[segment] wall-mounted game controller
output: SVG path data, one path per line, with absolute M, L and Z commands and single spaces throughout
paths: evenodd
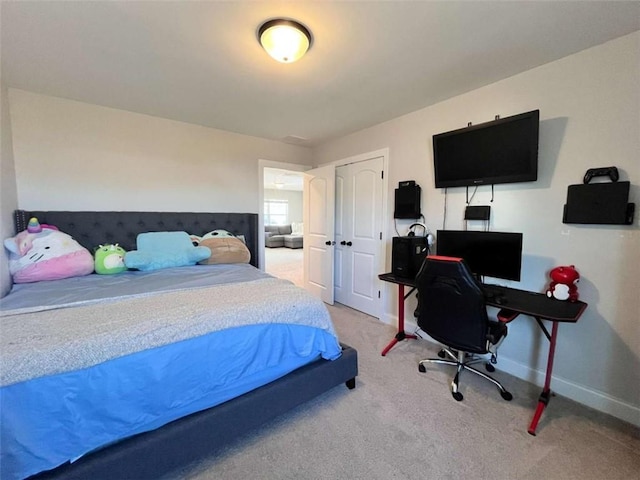
M 617 167 L 612 166 L 610 167 L 604 167 L 588 169 L 585 174 L 583 182 L 584 184 L 588 184 L 592 178 L 599 176 L 609 176 L 612 182 L 617 182 L 619 179 L 619 173 Z

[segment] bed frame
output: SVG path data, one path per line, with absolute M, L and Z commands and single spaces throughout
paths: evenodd
M 72 464 L 65 464 L 53 470 L 36 475 L 36 479 L 108 479 L 121 478 L 150 479 L 178 471 L 192 463 L 211 456 L 249 432 L 305 402 L 343 383 L 350 389 L 355 388 L 355 378 L 358 372 L 356 350 L 342 343 L 343 351 L 341 357 L 333 361 L 319 360 L 294 371 L 275 381 L 215 407 L 182 418 L 153 431 L 138 435 L 87 455 Z M 18 209 L 15 213 L 16 232 L 24 230 L 30 217 L 36 216 L 40 223 L 54 225 L 71 236 L 91 251 L 99 244 L 118 243 L 126 250 L 134 250 L 136 234 L 150 231 L 186 231 L 191 234 L 201 235 L 212 230 L 221 229 L 244 235 L 251 254 L 251 264 L 258 266 L 258 214 L 238 213 L 123 212 L 26 211 Z
M 146 232 L 169 231 L 185 231 L 190 234 L 201 235 L 217 229 L 223 229 L 237 235 L 243 235 L 251 254 L 251 264 L 258 267 L 258 215 L 249 213 L 205 213 L 183 212 L 146 212 L 124 211 L 37 211 L 15 210 L 14 215 L 16 233 L 25 230 L 31 217 L 36 217 L 41 224 L 47 224 L 55 226 L 72 237 L 91 252 L 100 244 L 117 243 L 127 251 L 136 250 L 136 239 L 138 234 Z

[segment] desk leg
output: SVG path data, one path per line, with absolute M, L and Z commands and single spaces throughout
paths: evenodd
M 556 343 L 558 327 L 558 322 L 552 322 L 552 331 L 550 339 L 550 343 L 548 357 L 544 389 L 540 395 L 537 407 L 528 430 L 528 433 L 535 436 L 538 423 L 542 413 L 550 401 L 551 392 L 550 387 Z
M 416 335 L 414 335 L 405 333 L 404 328 L 405 297 L 404 294 L 404 285 L 398 283 L 398 332 L 395 336 L 390 342 L 383 350 L 381 354 L 384 357 L 394 345 L 395 346 L 398 342 L 408 338 L 416 339 Z

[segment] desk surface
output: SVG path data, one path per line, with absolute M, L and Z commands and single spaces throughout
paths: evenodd
M 573 302 L 563 301 L 548 297 L 543 293 L 534 292 L 489 284 L 482 284 L 486 298 L 486 304 L 492 306 L 503 309 L 512 310 L 519 313 L 557 322 L 577 322 L 588 305 L 580 301 Z M 412 287 L 416 286 L 415 279 L 398 277 L 391 273 L 379 274 L 381 280 L 393 283 Z

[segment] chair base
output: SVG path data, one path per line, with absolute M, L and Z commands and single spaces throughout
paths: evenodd
M 459 389 L 459 381 L 460 375 L 463 370 L 469 371 L 493 383 L 498 388 L 503 399 L 509 401 L 513 398 L 512 394 L 505 389 L 502 384 L 490 376 L 470 365 L 483 361 L 483 358 L 467 358 L 467 353 L 459 350 L 457 354 L 448 348 L 443 348 L 438 354 L 443 358 L 431 358 L 420 361 L 418 367 L 420 372 L 426 372 L 425 363 L 431 363 L 442 364 L 455 366 L 457 370 L 456 374 L 451 383 L 451 392 L 454 399 L 458 401 L 463 401 L 463 396 Z M 452 359 L 444 359 L 445 355 Z M 488 368 L 491 365 L 487 364 Z

